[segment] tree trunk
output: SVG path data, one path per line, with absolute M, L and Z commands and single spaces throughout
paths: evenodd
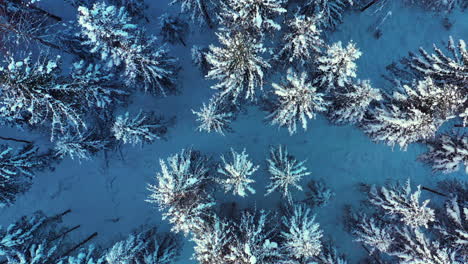
M 62 233 L 51 239 L 50 241 L 54 241 L 62 237 L 75 230 L 81 227 L 79 226 L 81 225 L 78 225 L 74 227 L 70 229 L 69 229 Z
M 369 8 L 373 5 L 378 2 L 378 0 L 374 0 L 368 4 L 362 8 L 361 7 L 361 12 L 363 12 Z
M 446 197 L 448 196 L 444 194 L 435 190 L 422 186 L 422 188 L 420 189 L 425 190 L 431 192 L 440 196 Z
M 33 143 L 32 141 L 22 140 L 24 139 L 19 139 L 8 137 L 6 137 L 0 136 L 0 140 L 12 141 L 24 143 L 28 144 L 32 144 Z
M 84 240 L 64 253 L 60 258 L 67 256 L 75 250 L 79 248 L 91 240 L 99 234 L 96 232 L 92 234 Z

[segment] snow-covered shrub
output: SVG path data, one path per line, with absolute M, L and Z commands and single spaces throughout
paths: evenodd
M 47 154 L 39 154 L 38 148 L 32 145 L 28 145 L 22 148 L 16 150 L 6 145 L 0 145 L 0 208 L 13 204 L 17 195 L 26 191 L 30 188 L 32 179 L 34 175 L 34 171 L 42 169 L 48 165 L 50 158 Z
M 203 132 L 209 132 L 207 133 L 215 132 L 225 136 L 225 131 L 230 131 L 231 129 L 230 125 L 235 115 L 228 107 L 222 98 L 216 95 L 212 97 L 207 106 L 204 102 L 201 110 L 197 111 L 192 110 L 192 113 L 196 115 L 197 117 L 196 121 L 200 123 L 197 128 L 198 131 Z
M 325 28 L 334 29 L 339 25 L 342 21 L 343 14 L 346 8 L 352 6 L 355 0 L 305 0 L 305 5 L 300 9 L 307 15 L 317 14 L 321 14 L 321 18 L 320 22 Z
M 315 215 L 311 215 L 311 210 L 300 205 L 296 205 L 291 216 L 287 217 L 283 215 L 282 221 L 284 229 L 281 233 L 281 235 L 285 240 L 283 248 L 296 259 L 304 261 L 309 260 L 313 257 L 317 256 L 321 253 L 322 247 L 320 239 L 322 238 L 323 234 L 318 223 L 315 222 Z
M 430 223 L 435 221 L 435 211 L 427 206 L 430 200 L 425 200 L 420 205 L 421 186 L 418 186 L 416 192 L 412 193 L 411 192 L 410 180 L 407 180 L 406 184 L 393 186 L 389 189 L 382 187 L 379 190 L 373 185 L 369 194 L 371 203 L 384 209 L 385 213 L 397 219 L 399 219 L 407 225 L 414 228 L 421 227 L 428 227 Z
M 133 145 L 141 144 L 149 142 L 150 143 L 157 139 L 159 139 L 166 133 L 167 129 L 163 123 L 162 118 L 158 117 L 152 112 L 148 113 L 141 111 L 135 116 L 131 118 L 128 112 L 123 115 L 118 115 L 111 129 L 113 135 L 117 140 L 121 141 L 125 144 L 129 143 Z
M 465 135 L 459 136 L 455 135 L 443 134 L 427 142 L 429 147 L 429 151 L 421 155 L 419 159 L 428 164 L 432 167 L 434 171 L 440 171 L 444 173 L 451 173 L 459 170 L 462 165 L 465 166 L 466 173 L 468 173 L 468 139 Z
M 98 134 L 92 133 L 88 133 L 84 134 L 68 134 L 61 137 L 55 142 L 55 155 L 60 158 L 64 158 L 68 156 L 73 159 L 77 158 L 79 160 L 90 160 L 92 155 L 98 152 L 107 148 L 110 142 L 107 140 L 99 138 Z
M 235 0 L 233 1 L 229 1 L 223 2 L 223 7 L 220 15 L 222 24 L 229 29 L 237 31 L 246 31 L 262 35 L 265 31 L 280 30 L 281 26 L 274 21 L 275 17 L 288 11 L 283 6 L 287 0 Z
M 173 0 L 169 3 L 172 5 L 180 3 L 181 7 L 181 13 L 188 13 L 192 22 L 195 22 L 199 24 L 206 24 L 209 28 L 213 28 L 214 19 L 210 15 L 214 10 L 216 1 L 211 0 Z
M 342 47 L 341 40 L 328 47 L 325 54 L 317 58 L 318 69 L 320 73 L 318 80 L 318 84 L 328 90 L 333 90 L 351 83 L 352 79 L 356 77 L 357 67 L 355 62 L 362 54 L 356 46 L 354 42 L 350 41 L 346 47 Z
M 267 263 L 276 263 L 281 255 L 279 251 L 280 249 L 277 243 L 271 240 L 272 236 L 274 230 L 268 226 L 268 214 L 264 210 L 259 213 L 244 212 L 241 217 L 240 223 L 235 226 L 235 234 L 234 239 L 229 246 L 229 253 L 225 258 L 225 263 L 232 264 L 236 264 L 240 263 L 244 264 Z
M 163 40 L 164 41 L 173 44 L 180 42 L 183 46 L 187 46 L 186 45 L 185 37 L 188 32 L 188 24 L 179 18 L 171 16 L 166 13 L 159 17 L 159 21 L 161 29 L 160 34 Z
M 331 97 L 332 104 L 328 113 L 330 119 L 337 124 L 357 124 L 361 123 L 371 104 L 382 100 L 382 96 L 380 90 L 372 87 L 369 80 L 363 80 L 365 81 L 358 80 L 357 82 L 346 86 L 339 90 L 334 92 Z
M 302 201 L 312 207 L 321 207 L 326 206 L 331 199 L 335 196 L 335 193 L 329 188 L 328 188 L 322 180 L 316 181 L 317 180 L 312 180 L 308 182 L 307 186 L 307 190 L 305 193 L 307 198 Z
M 5 61 L 6 65 L 0 67 L 0 87 L 2 96 L 0 99 L 0 116 L 7 121 L 20 123 L 22 122 L 32 125 L 43 125 L 51 127 L 51 141 L 55 138 L 56 133 L 66 133 L 71 127 L 78 132 L 86 128 L 86 126 L 79 111 L 70 102 L 70 97 L 69 92 L 62 89 L 59 84 L 59 65 L 60 56 L 50 59 L 41 56 L 37 61 L 33 62 L 30 54 L 23 59 L 17 60 L 11 55 L 7 55 Z
M 206 167 L 207 159 L 198 153 L 191 150 L 182 150 L 180 154 L 176 154 L 168 158 L 167 161 L 160 160 L 161 172 L 156 174 L 157 185 L 149 185 L 148 189 L 151 193 L 147 201 L 158 205 L 160 210 L 165 210 L 163 217 L 173 224 L 172 231 L 177 232 L 182 232 L 186 235 L 190 232 L 197 233 L 209 215 L 209 210 L 214 204 L 206 189 L 207 185 L 211 180 L 209 176 L 209 169 Z
M 219 82 L 211 88 L 221 90 L 222 97 L 227 96 L 232 97 L 235 102 L 240 97 L 250 100 L 255 100 L 255 91 L 263 88 L 264 71 L 270 67 L 270 64 L 259 55 L 266 50 L 260 42 L 252 36 L 239 32 L 234 32 L 230 33 L 217 33 L 218 38 L 223 47 L 218 47 L 210 45 L 210 50 L 206 55 L 206 61 L 210 64 L 211 68 L 206 77 L 209 79 L 217 79 Z
M 226 161 L 225 157 L 221 155 L 222 165 L 218 167 L 217 172 L 225 176 L 217 181 L 224 187 L 226 193 L 232 191 L 236 195 L 243 197 L 247 195 L 247 191 L 255 195 L 255 190 L 249 185 L 255 181 L 249 177 L 253 174 L 258 170 L 259 166 L 255 166 L 248 158 L 249 155 L 247 154 L 245 148 L 240 154 L 231 149 L 232 159 L 232 163 Z
M 290 62 L 297 62 L 302 65 L 303 65 L 310 61 L 313 57 L 319 53 L 324 45 L 324 41 L 320 38 L 321 31 L 318 27 L 318 21 L 321 16 L 312 17 L 301 15 L 295 15 L 288 23 L 288 30 L 283 38 L 284 46 L 279 52 L 278 58 L 281 62 L 286 59 Z
M 177 72 L 176 59 L 169 56 L 168 51 L 165 46 L 155 48 L 156 42 L 154 37 L 149 38 L 145 36 L 145 32 L 138 28 L 136 24 L 133 24 L 130 16 L 124 7 L 117 8 L 117 7 L 103 3 L 95 3 L 91 9 L 82 6 L 78 8 L 79 13 L 78 22 L 81 27 L 81 35 L 88 39 L 82 44 L 91 46 L 91 52 L 100 54 L 101 59 L 106 62 L 107 67 L 112 68 L 122 66 L 124 67 L 125 80 L 130 84 L 134 84 L 143 83 L 144 91 L 150 91 L 155 94 L 166 95 L 171 92 L 174 92 Z
M 282 84 L 273 83 L 274 92 L 277 97 L 276 103 L 276 109 L 267 117 L 272 119 L 271 123 L 274 125 L 287 126 L 290 136 L 297 132 L 297 122 L 301 121 L 303 130 L 307 130 L 307 120 L 315 118 L 317 112 L 322 112 L 327 110 L 328 102 L 324 100 L 324 94 L 317 92 L 317 89 L 308 81 L 308 77 L 306 72 L 301 73 L 300 76 L 290 68 L 287 73 L 286 81 Z
M 305 161 L 298 162 L 293 156 L 289 154 L 286 147 L 280 145 L 277 147 L 272 147 L 270 153 L 270 159 L 267 159 L 268 165 L 268 170 L 270 174 L 270 178 L 271 182 L 267 186 L 267 190 L 266 195 L 268 195 L 277 189 L 281 192 L 283 197 L 287 198 L 288 202 L 292 204 L 292 196 L 290 192 L 290 187 L 294 187 L 300 190 L 303 188 L 299 185 L 299 181 L 305 176 L 310 175 L 310 173 L 304 165 Z

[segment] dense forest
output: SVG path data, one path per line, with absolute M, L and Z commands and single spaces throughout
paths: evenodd
M 464 37 L 468 36 L 468 1 L 461 0 L 23 0 L 0 0 L 0 223 L 0 264 L 158 264 L 181 263 L 221 264 L 343 264 L 347 263 L 468 264 L 468 134 L 468 52 Z

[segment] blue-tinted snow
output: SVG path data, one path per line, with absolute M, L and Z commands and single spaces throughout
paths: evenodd
M 198 109 L 215 92 L 209 89 L 212 82 L 204 80 L 197 69 L 191 64 L 190 49 L 192 45 L 204 45 L 217 42 L 212 31 L 195 32 L 187 38 L 187 48 L 180 46 L 171 46 L 171 54 L 178 57 L 183 67 L 180 77 L 181 96 L 158 98 L 143 94 L 134 99 L 129 111 L 135 114 L 140 109 L 157 111 L 169 117 L 176 116 L 178 121 L 169 131 L 167 139 L 141 148 L 129 145 L 122 148 L 122 153 L 108 153 L 106 162 L 102 153 L 93 160 L 80 163 L 68 159 L 59 164 L 54 172 L 38 173 L 32 188 L 28 193 L 20 197 L 14 206 L 0 210 L 0 223 L 4 225 L 12 222 L 20 216 L 39 210 L 52 214 L 69 209 L 74 211 L 63 219 L 70 225 L 80 224 L 81 228 L 72 234 L 80 239 L 96 231 L 100 234 L 93 242 L 107 247 L 141 225 L 157 224 L 163 232 L 169 230 L 168 222 L 161 220 L 161 213 L 152 205 L 144 201 L 148 194 L 146 187 L 147 183 L 154 183 L 154 177 L 159 168 L 159 160 L 190 146 L 216 158 L 233 148 L 240 151 L 245 147 L 253 162 L 261 166 L 254 176 L 256 193 L 245 198 L 240 198 L 218 193 L 218 202 L 237 201 L 241 207 L 274 208 L 280 199 L 279 193 L 264 198 L 268 177 L 265 160 L 271 145 L 284 144 L 298 160 L 308 159 L 306 165 L 312 174 L 302 181 L 304 188 L 308 180 L 321 178 L 337 194 L 328 205 L 315 211 L 325 235 L 332 238 L 341 252 L 347 254 L 351 264 L 366 252 L 343 230 L 342 214 L 344 204 L 356 204 L 363 198 L 358 189 L 357 183 L 381 184 L 389 180 L 412 179 L 414 183 L 432 187 L 437 180 L 449 177 L 467 178 L 462 172 L 448 175 L 433 175 L 428 167 L 416 161 L 418 154 L 425 150 L 425 146 L 414 144 L 405 152 L 380 144 L 376 144 L 355 127 L 347 126 L 332 126 L 323 116 L 311 122 L 308 131 L 289 136 L 286 129 L 279 129 L 266 124 L 264 120 L 265 114 L 252 106 L 233 123 L 234 133 L 224 135 L 199 133 L 195 129 L 196 125 L 191 109 Z M 441 24 L 445 14 L 438 14 L 414 8 L 401 6 L 399 1 L 390 1 L 389 5 L 378 14 L 373 14 L 374 8 L 363 13 L 355 12 L 348 13 L 335 33 L 329 34 L 329 41 L 354 41 L 364 54 L 358 61 L 358 77 L 362 79 L 370 78 L 375 87 L 390 85 L 381 78 L 387 65 L 419 47 L 430 49 L 433 43 L 440 44 L 451 35 L 456 39 L 468 36 L 468 21 L 466 13 L 455 11 L 447 16 L 454 26 L 448 31 Z M 177 13 L 177 8 L 167 6 L 168 0 L 146 1 L 151 5 L 147 12 L 150 23 L 145 25 L 149 32 L 157 33 L 157 17 L 166 11 Z M 40 4 L 52 12 L 73 19 L 73 15 L 61 0 L 43 0 Z M 190 258 L 193 244 L 186 242 L 179 263 L 196 263 Z M 388 12 L 392 12 L 380 26 L 383 34 L 379 39 L 374 38 L 370 27 L 375 27 Z M 24 137 L 47 143 L 47 136 L 18 132 Z M 2 129 L 2 134 L 19 134 L 15 129 Z M 294 190 L 295 197 L 299 199 L 305 194 Z

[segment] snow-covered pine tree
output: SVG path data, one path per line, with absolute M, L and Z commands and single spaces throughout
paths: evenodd
M 117 116 L 115 121 L 111 129 L 112 134 L 118 141 L 122 141 L 125 145 L 128 143 L 134 145 L 146 143 L 150 143 L 157 139 L 160 139 L 167 132 L 167 128 L 164 123 L 161 117 L 156 116 L 153 112 L 146 113 L 141 110 L 135 117 L 130 117 L 129 111 L 122 115 Z
M 280 145 L 277 147 L 272 147 L 270 151 L 270 159 L 267 159 L 268 165 L 268 170 L 270 174 L 270 178 L 271 182 L 267 186 L 267 190 L 266 195 L 268 195 L 277 189 L 281 192 L 283 197 L 286 198 L 289 203 L 292 204 L 292 196 L 290 192 L 290 187 L 294 187 L 300 190 L 303 188 L 299 185 L 299 181 L 305 176 L 310 175 L 310 173 L 304 165 L 305 161 L 298 162 L 293 156 L 289 154 L 287 148 Z
M 307 183 L 307 190 L 305 193 L 306 197 L 307 198 L 301 201 L 305 203 L 311 207 L 321 207 L 326 206 L 329 202 L 335 195 L 335 194 L 331 189 L 327 187 L 323 181 L 324 180 L 312 180 Z
M 95 246 L 93 245 L 89 245 L 89 246 L 85 248 L 81 248 L 76 256 L 66 256 L 60 259 L 60 261 L 56 264 L 103 264 L 102 262 L 103 260 L 99 258 L 98 253 Z
M 209 28 L 213 28 L 215 23 L 214 19 L 210 14 L 215 13 L 214 9 L 216 9 L 216 4 L 215 6 L 216 1 L 210 0 L 172 0 L 171 5 L 178 4 L 180 3 L 181 7 L 181 13 L 188 13 L 192 22 L 200 24 L 206 24 Z
M 236 195 L 243 197 L 247 195 L 247 191 L 255 195 L 255 190 L 249 185 L 255 181 L 249 177 L 258 170 L 259 166 L 255 166 L 248 158 L 249 155 L 247 154 L 245 148 L 240 154 L 231 149 L 232 159 L 232 163 L 226 161 L 225 157 L 221 155 L 222 165 L 218 167 L 217 172 L 225 176 L 217 181 L 224 187 L 226 193 L 232 191 Z
M 423 202 L 423 205 L 419 205 L 420 188 L 412 195 L 408 182 L 406 186 L 395 186 L 390 189 L 382 187 L 379 200 L 376 204 L 376 188 L 372 186 L 370 202 L 379 208 L 383 207 L 385 211 L 390 212 L 390 217 L 379 210 L 372 213 L 373 217 L 368 217 L 362 213 L 353 217 L 356 222 L 352 224 L 353 233 L 357 236 L 356 240 L 366 245 L 370 254 L 378 261 L 388 261 L 408 264 L 413 263 L 421 263 L 438 264 L 442 263 L 459 264 L 468 262 L 467 231 L 467 219 L 463 219 L 464 215 L 468 214 L 468 210 L 462 211 L 468 195 L 468 190 L 465 185 L 461 185 L 457 182 L 448 181 L 443 184 L 450 191 L 465 198 L 458 199 L 456 195 L 446 199 L 445 210 L 441 208 L 433 209 L 427 207 L 427 201 Z M 387 255 L 382 255 L 375 252 L 376 250 Z M 429 221 L 433 224 L 428 225 Z
M 132 234 L 124 240 L 116 243 L 110 248 L 102 252 L 98 251 L 94 245 L 83 247 L 96 233 L 76 245 L 74 241 L 66 236 L 70 233 L 80 227 L 79 225 L 71 228 L 58 224 L 63 221 L 63 217 L 72 211 L 68 210 L 53 216 L 46 216 L 43 212 L 39 211 L 29 216 L 25 216 L 4 230 L 0 229 L 0 256 L 7 260 L 1 263 L 16 264 L 121 264 L 125 263 L 152 264 L 171 264 L 180 254 L 181 243 L 179 239 L 172 234 L 157 233 L 155 228 L 149 229 Z M 80 247 L 81 247 L 76 256 L 69 255 Z
M 297 132 L 297 125 L 296 123 L 300 121 L 304 130 L 307 130 L 307 120 L 315 118 L 317 112 L 323 112 L 327 110 L 328 102 L 324 100 L 324 94 L 317 92 L 317 89 L 308 80 L 307 72 L 302 72 L 299 76 L 291 67 L 287 72 L 287 77 L 283 84 L 279 84 L 273 83 L 274 92 L 277 97 L 275 104 L 277 108 L 269 115 L 266 117 L 272 119 L 271 124 L 277 124 L 282 127 L 287 125 L 290 136 Z
M 460 255 L 464 256 L 468 256 L 468 210 L 467 197 L 458 197 L 455 195 L 446 200 L 445 205 L 445 211 L 446 217 L 439 217 L 438 221 L 439 223 L 436 227 L 442 238 L 444 242 L 459 251 Z M 465 189 L 464 191 L 468 193 L 468 190 L 465 185 Z
M 301 7 L 302 12 L 307 15 L 321 14 L 321 18 L 320 22 L 324 27 L 332 30 L 336 28 L 342 21 L 344 11 L 348 8 L 354 4 L 354 0 L 304 0 L 304 6 Z
M 407 225 L 414 228 L 423 227 L 428 228 L 429 224 L 435 221 L 435 211 L 427 206 L 430 200 L 425 200 L 420 205 L 421 186 L 418 186 L 416 191 L 412 194 L 409 178 L 405 185 L 397 184 L 399 185 L 391 186 L 389 190 L 385 187 L 381 187 L 379 191 L 375 186 L 372 186 L 369 194 L 371 203 L 384 209 L 385 213 L 392 217 L 399 219 Z
M 448 54 L 444 53 L 444 50 L 434 44 L 434 53 L 431 54 L 423 48 L 419 48 L 419 53 L 410 52 L 408 57 L 402 59 L 402 65 L 398 66 L 393 70 L 396 77 L 404 79 L 404 81 L 412 81 L 412 79 L 422 79 L 429 77 L 434 80 L 434 82 L 440 85 L 449 84 L 455 85 L 467 89 L 466 84 L 466 80 L 468 77 L 468 67 L 467 62 L 468 54 L 465 41 L 461 39 L 456 44 L 452 37 L 449 37 L 446 48 Z
M 381 251 L 379 252 L 389 253 L 393 244 L 395 239 L 393 235 L 393 230 L 391 230 L 392 227 L 385 225 L 378 220 L 372 217 L 369 217 L 363 214 L 364 215 L 360 215 L 360 220 L 358 224 L 354 227 L 353 233 L 356 237 L 355 241 L 362 243 L 369 249 L 371 255 L 376 250 Z
M 407 104 L 413 105 L 425 112 L 431 113 L 435 119 L 439 119 L 442 122 L 455 117 L 455 116 L 462 109 L 468 98 L 459 86 L 448 84 L 437 84 L 431 77 L 425 77 L 424 79 L 415 83 L 411 86 L 407 85 L 403 85 L 403 93 L 395 92 L 393 96 L 395 100 Z
M 0 36 L 2 40 L 2 48 L 15 48 L 19 45 L 28 45 L 32 43 L 38 44 L 41 48 L 46 47 L 60 50 L 61 46 L 54 44 L 54 33 L 51 32 L 53 28 L 59 24 L 62 18 L 46 11 L 33 5 L 31 1 L 17 0 L 4 0 L 0 2 Z
M 338 253 L 337 249 L 332 245 L 329 243 L 325 245 L 323 245 L 322 252 L 317 258 L 319 264 L 346 264 L 348 263 L 343 255 Z
M 274 230 L 268 223 L 267 219 L 269 214 L 262 210 L 259 213 L 243 212 L 239 223 L 234 228 L 234 237 L 229 246 L 229 253 L 226 257 L 225 260 L 227 264 L 234 264 L 243 263 L 247 264 L 262 263 L 269 264 L 278 263 L 281 256 L 280 249 L 277 243 L 272 240 Z
M 390 101 L 378 107 L 371 112 L 371 117 L 363 122 L 364 131 L 375 141 L 384 141 L 388 145 L 394 147 L 397 143 L 404 151 L 410 143 L 433 138 L 438 128 L 447 120 L 454 117 L 468 100 L 459 87 L 449 84 L 442 86 L 436 85 L 431 78 L 427 77 L 423 80 L 419 81 L 411 86 L 403 85 L 401 91 L 395 91 Z
M 71 211 L 68 210 L 60 214 L 53 216 L 46 216 L 43 212 L 39 211 L 27 216 L 24 216 L 14 223 L 9 225 L 6 229 L 0 231 L 0 256 L 7 260 L 5 263 L 26 264 L 44 264 L 57 263 L 61 256 L 67 250 L 63 248 L 65 235 L 68 228 L 59 224 L 62 220 L 63 216 Z
M 465 166 L 465 172 L 468 173 L 468 137 L 464 135 L 447 134 L 443 134 L 433 139 L 427 141 L 430 150 L 419 157 L 420 160 L 430 165 L 433 169 L 433 171 L 439 171 L 445 173 L 451 173 L 459 170 L 462 165 Z
M 382 100 L 383 98 L 379 89 L 372 87 L 369 80 L 358 80 L 336 91 L 330 96 L 331 104 L 328 114 L 329 118 L 336 124 L 360 124 L 371 106 L 373 104 Z
M 372 119 L 364 121 L 363 126 L 364 132 L 368 134 L 374 141 L 383 141 L 392 148 L 396 145 L 399 145 L 402 150 L 406 150 L 407 146 L 411 143 L 432 138 L 435 134 L 439 126 L 435 124 L 432 116 L 415 108 L 404 108 L 393 105 L 379 107 L 372 111 Z
M 149 21 L 147 17 L 146 17 L 144 13 L 145 11 L 148 7 L 144 0 L 107 0 L 108 3 L 112 5 L 120 7 L 124 7 L 131 16 L 138 19 L 142 19 L 144 18 L 148 21 Z M 78 8 L 81 6 L 83 6 L 87 8 L 92 8 L 93 4 L 97 2 L 94 0 L 63 0 L 71 4 L 73 7 Z
M 285 240 L 282 246 L 298 263 L 307 263 L 312 260 L 313 257 L 317 256 L 321 253 L 322 247 L 321 240 L 323 233 L 320 229 L 320 225 L 315 220 L 315 215 L 312 215 L 311 210 L 301 205 L 294 205 L 292 215 L 282 217 L 283 230 L 281 233 L 282 238 Z
M 215 79 L 219 81 L 216 85 L 212 86 L 213 89 L 221 90 L 221 97 L 231 97 L 235 103 L 239 99 L 255 100 L 255 93 L 257 89 L 263 90 L 264 71 L 272 66 L 264 59 L 259 55 L 266 50 L 261 43 L 254 37 L 241 32 L 231 32 L 229 33 L 217 33 L 218 38 L 223 47 L 218 47 L 210 45 L 210 51 L 206 55 L 206 61 L 210 64 L 211 68 L 206 77 L 210 79 Z
M 169 235 L 158 234 L 155 229 L 149 229 L 151 230 L 144 231 L 134 234 L 129 235 L 126 239 L 118 242 L 105 252 L 99 263 L 112 264 L 131 263 L 154 264 L 171 264 L 180 253 L 180 243 L 173 236 Z
M 33 62 L 30 55 L 18 60 L 11 54 L 5 58 L 5 65 L 0 68 L 0 87 L 2 94 L 0 101 L 0 117 L 6 121 L 18 124 L 25 123 L 33 126 L 38 125 L 51 126 L 51 141 L 55 138 L 55 133 L 66 133 L 71 128 L 78 132 L 84 130 L 86 126 L 79 111 L 70 102 L 69 94 L 61 89 L 59 82 L 59 64 L 60 56 L 52 59 L 41 56 L 37 61 Z
M 276 17 L 281 14 L 288 11 L 283 7 L 286 2 L 285 0 L 236 0 L 234 1 L 230 1 L 222 2 L 222 9 L 220 15 L 221 23 L 227 28 L 237 31 L 245 31 L 256 34 L 263 35 L 266 31 L 281 30 L 281 25 L 274 21 Z
M 87 39 L 83 44 L 91 47 L 91 52 L 100 54 L 101 59 L 106 62 L 107 67 L 112 68 L 122 66 L 124 70 L 125 79 L 128 84 L 137 84 L 141 82 L 145 91 L 149 91 L 155 94 L 160 94 L 164 96 L 175 91 L 178 68 L 175 58 L 169 56 L 167 48 L 163 46 L 155 49 L 156 41 L 156 37 L 146 37 L 145 32 L 132 23 L 132 19 L 124 7 L 117 8 L 117 7 L 103 3 L 96 3 L 89 9 L 83 6 L 78 8 L 79 13 L 78 22 L 81 27 L 81 35 Z
M 86 134 L 68 134 L 61 137 L 55 142 L 55 156 L 60 158 L 64 158 L 68 155 L 71 159 L 86 160 L 91 160 L 92 155 L 100 151 L 108 148 L 110 144 L 110 141 L 99 137 L 99 135 L 91 132 L 87 132 Z
M 207 158 L 203 156 L 199 153 L 191 150 L 182 150 L 180 154 L 176 154 L 168 158 L 167 161 L 160 160 L 161 172 L 156 175 L 157 185 L 148 185 L 148 189 L 151 193 L 147 201 L 151 203 L 155 203 L 159 206 L 159 210 L 164 210 L 163 217 L 173 224 L 172 231 L 177 232 L 182 232 L 186 235 L 199 232 L 206 220 L 210 215 L 209 209 L 215 204 L 206 189 L 211 180 L 209 174 L 209 170 L 206 166 Z
M 148 7 L 144 0 L 110 0 L 111 4 L 116 6 L 125 7 L 125 8 L 129 14 L 133 17 L 139 18 L 139 19 L 143 18 L 147 19 L 144 13 L 145 11 Z
M 321 31 L 318 26 L 318 20 L 320 20 L 320 15 L 314 16 L 308 16 L 296 14 L 293 18 L 288 21 L 288 30 L 283 38 L 283 47 L 279 52 L 276 58 L 280 61 L 287 60 L 303 65 L 307 63 L 322 50 L 325 44 L 321 37 L 320 38 Z
M 317 67 L 319 71 L 319 76 L 317 82 L 320 86 L 327 90 L 331 90 L 338 89 L 351 83 L 356 76 L 357 66 L 355 62 L 362 54 L 356 46 L 354 42 L 350 41 L 346 47 L 342 47 L 342 43 L 339 41 L 328 47 L 325 54 L 317 58 Z
M 191 52 L 192 60 L 193 64 L 198 67 L 204 77 L 208 72 L 209 70 L 209 64 L 206 58 L 206 54 L 210 51 L 208 47 L 203 47 L 195 45 L 191 47 Z
M 61 83 L 59 87 L 63 92 L 73 94 L 80 99 L 74 99 L 76 100 L 80 100 L 78 105 L 82 106 L 82 112 L 93 112 L 90 108 L 94 109 L 96 108 L 101 111 L 108 111 L 112 110 L 115 104 L 123 102 L 129 93 L 122 89 L 118 88 L 121 84 L 116 81 L 115 75 L 107 70 L 103 65 L 99 64 L 86 63 L 85 61 L 81 60 L 73 63 L 70 75 L 70 80 L 65 83 Z
M 396 256 L 400 261 L 399 263 L 407 264 L 414 263 L 418 263 L 437 264 L 441 263 L 460 264 L 464 263 L 462 259 L 467 260 L 467 256 L 459 256 L 455 250 L 451 248 L 447 248 L 438 241 L 429 239 L 421 230 L 417 228 L 413 229 L 407 228 L 398 230 L 400 242 L 398 243 L 402 246 L 400 248 L 390 253 L 390 255 Z
M 171 16 L 166 13 L 160 16 L 159 21 L 161 29 L 160 34 L 164 42 L 168 42 L 172 44 L 175 44 L 179 42 L 184 46 L 186 46 L 186 42 L 185 39 L 188 32 L 188 24 L 179 18 Z
M 44 264 L 53 263 L 56 258 L 57 258 L 56 253 L 56 247 L 54 246 L 48 248 L 46 243 L 41 243 L 37 244 L 33 244 L 21 251 L 10 252 L 10 254 L 6 256 L 7 260 L 7 263 L 24 264 Z
M 197 260 L 201 264 L 226 264 L 226 256 L 229 251 L 229 247 L 232 241 L 234 236 L 232 232 L 232 223 L 222 220 L 217 217 L 213 217 L 212 224 L 206 223 L 204 229 L 203 227 L 204 232 L 200 234 L 196 234 L 192 237 L 192 241 L 196 244 L 194 248 L 194 253 L 193 258 Z
M 11 147 L 4 145 L 0 145 L 0 208 L 3 207 L 9 206 L 14 203 L 17 195 L 23 193 L 29 189 L 31 185 L 31 181 L 34 175 L 34 171 L 44 169 L 50 162 L 50 156 L 47 154 L 41 154 L 38 152 L 38 148 L 32 145 L 27 145 L 16 150 Z
M 225 136 L 225 131 L 232 131 L 230 125 L 232 121 L 235 117 L 232 107 L 227 103 L 225 99 L 215 94 L 210 100 L 207 105 L 204 103 L 199 111 L 192 110 L 192 113 L 196 115 L 197 117 L 196 121 L 200 123 L 197 128 L 198 131 L 203 132 L 209 132 L 207 133 L 215 132 Z

